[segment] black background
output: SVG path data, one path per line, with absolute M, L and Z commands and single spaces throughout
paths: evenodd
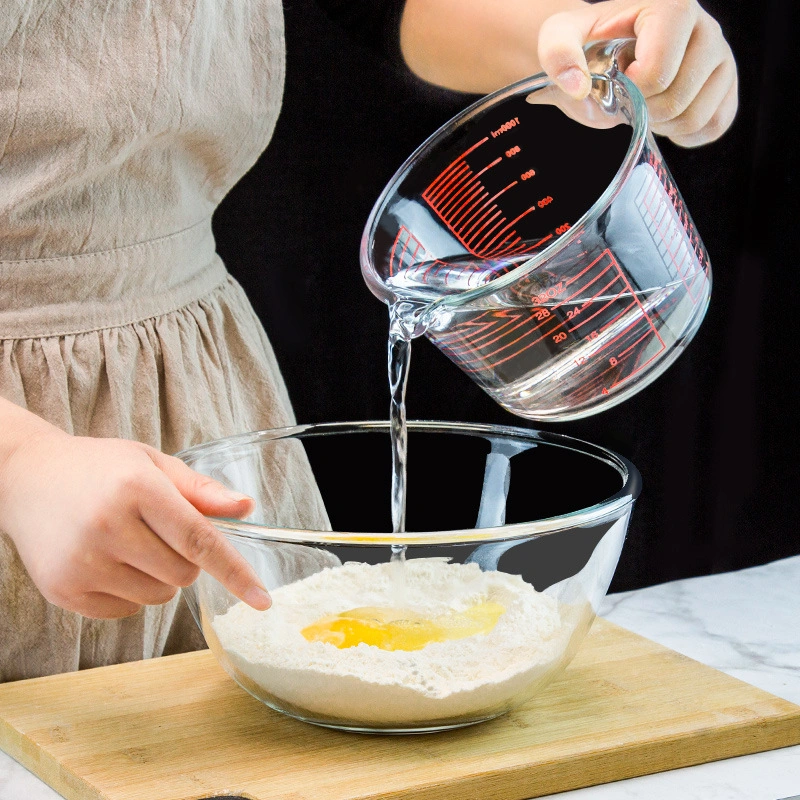
M 733 127 L 720 141 L 687 151 L 660 139 L 660 146 L 710 254 L 715 284 L 707 318 L 687 352 L 656 382 L 620 406 L 588 420 L 541 426 L 603 444 L 630 458 L 643 473 L 644 486 L 612 588 L 624 590 L 675 578 L 738 568 L 800 553 L 800 489 L 796 427 L 800 333 L 800 214 L 798 154 L 797 3 L 790 0 L 714 0 L 704 5 L 721 23 L 738 61 L 741 107 Z M 222 204 L 214 219 L 218 248 L 230 270 L 244 286 L 271 337 L 300 422 L 387 418 L 388 408 L 385 346 L 386 308 L 369 293 L 360 276 L 358 258 L 360 235 L 374 201 L 397 167 L 420 142 L 474 98 L 429 88 L 350 39 L 309 0 L 286 0 L 287 78 L 283 110 L 270 148 Z M 505 412 L 425 340 L 415 342 L 408 398 L 409 417 L 531 425 Z

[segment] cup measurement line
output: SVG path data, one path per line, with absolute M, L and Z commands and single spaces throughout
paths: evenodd
M 674 268 L 671 277 L 682 281 L 693 304 L 697 305 L 698 299 L 692 290 L 700 271 L 696 269 L 691 273 L 691 281 L 687 283 L 687 276 L 684 267 L 688 258 L 692 260 L 681 236 L 673 230 L 673 240 L 677 241 L 678 247 L 682 249 L 682 255 L 680 263 L 676 262 L 675 255 L 672 250 L 672 243 L 667 243 L 667 232 L 662 232 L 661 225 L 662 220 L 669 230 L 671 217 L 669 210 L 662 205 L 661 219 L 657 221 L 651 211 L 652 226 L 648 226 L 652 233 L 658 234 L 662 244 L 658 249 L 668 269 L 667 257 Z M 658 241 L 654 235 L 654 241 Z
M 471 171 L 466 163 L 462 163 L 451 173 L 442 173 L 447 179 L 429 196 L 439 202 L 440 202 L 449 194 L 448 189 L 452 187 L 454 183 L 469 176 Z M 429 192 L 431 187 L 428 188 Z
M 638 320 L 634 323 L 628 325 L 624 328 L 612 338 L 605 342 L 594 351 L 593 355 L 599 355 L 610 348 L 623 337 L 628 335 L 641 322 Z M 614 320 L 621 318 L 630 310 L 636 306 L 635 302 L 631 302 Z M 651 335 L 651 333 L 658 333 L 654 331 L 648 331 L 646 335 Z M 613 358 L 619 359 L 620 355 L 618 352 Z M 612 325 L 606 325 L 603 330 L 608 329 Z
M 566 323 L 562 321 L 553 326 L 543 335 L 532 341 L 526 342 L 524 346 L 519 347 L 501 359 L 495 359 L 497 355 L 521 343 L 542 326 L 526 331 L 523 335 L 488 354 L 494 366 L 499 366 L 518 356 L 526 350 L 542 342 L 548 338 L 558 336 L 562 333 L 566 335 L 563 341 L 567 341 L 566 334 L 573 332 L 570 328 L 566 328 Z M 631 303 L 607 323 L 597 330 L 599 334 L 610 327 L 635 304 Z M 512 330 L 526 325 L 528 318 L 523 318 Z M 480 357 L 484 359 L 488 356 L 484 351 Z
M 441 190 L 427 197 L 424 191 L 423 196 L 432 208 L 435 203 L 440 212 L 444 213 L 448 206 L 455 200 L 462 196 L 465 190 L 475 181 L 477 186 L 483 189 L 483 184 L 479 179 L 481 175 L 502 161 L 502 156 L 497 158 L 484 167 L 475 174 L 466 162 L 462 162 L 461 166 L 455 172 L 455 176 L 462 175 L 468 179 L 458 192 L 445 203 L 446 197 L 441 196 Z M 446 181 L 445 186 L 450 185 L 451 181 Z M 454 213 L 452 208 L 447 214 Z
M 492 239 L 487 242 L 486 247 L 489 247 L 489 252 L 493 255 L 499 255 L 502 251 L 502 246 L 508 237 L 500 242 L 494 249 L 490 247 L 504 232 L 511 228 L 520 220 L 537 209 L 535 205 L 524 211 L 499 231 Z M 518 235 L 514 230 L 511 235 Z M 476 247 L 480 245 L 483 240 L 480 241 Z M 517 238 L 521 241 L 521 237 Z M 499 252 L 497 248 L 501 248 Z M 490 235 L 488 232 L 486 236 Z
M 457 229 L 460 222 L 464 215 L 468 214 L 488 196 L 488 192 L 484 189 L 482 185 L 478 184 L 469 194 L 467 198 L 458 207 L 453 210 L 453 227 Z
M 497 219 L 498 215 L 502 217 L 502 213 L 500 209 L 493 205 L 482 215 L 481 220 L 484 220 L 487 214 L 490 215 L 477 230 L 468 237 L 463 243 L 469 252 L 475 254 L 472 247 L 472 243 L 488 225 L 495 223 L 490 230 L 493 230 L 497 225 L 502 223 L 502 218 L 499 222 Z
M 483 191 L 473 198 L 471 204 L 467 205 L 461 216 L 454 215 L 452 222 L 453 226 L 461 231 L 466 236 L 471 220 L 482 211 L 487 214 L 487 201 L 488 191 L 484 189 Z M 495 199 L 500 194 L 506 190 L 502 190 L 495 195 Z M 494 198 L 488 201 L 490 205 Z M 509 185 L 515 185 L 516 181 Z
M 691 221 L 677 189 L 667 172 L 665 167 L 655 154 L 651 152 L 648 156 L 648 162 L 653 169 L 664 188 L 684 230 L 695 257 L 702 271 L 707 277 L 710 267 L 707 254 L 703 246 L 696 229 Z
M 431 197 L 427 197 L 423 193 L 423 198 L 439 217 L 454 231 L 458 230 L 455 223 L 459 201 L 476 189 L 485 191 L 488 198 L 488 192 L 482 181 L 467 167 L 468 180 L 456 189 L 454 194 L 439 199 Z
M 603 372 L 595 376 L 591 382 L 587 384 L 587 388 L 593 388 L 598 384 L 602 383 L 602 379 L 607 373 L 614 372 L 620 364 L 629 360 L 627 353 L 632 350 L 644 340 L 651 336 L 651 332 L 647 331 L 631 345 L 615 357 L 617 360 L 617 364 L 608 366 Z M 611 382 L 610 387 L 603 387 L 601 394 L 608 394 L 611 389 L 615 389 L 629 380 L 638 372 L 645 367 L 663 351 L 664 347 L 661 347 L 657 352 L 652 354 L 646 361 L 641 363 L 633 370 L 623 377 Z M 642 352 L 643 347 L 637 348 L 637 354 Z
M 390 275 L 394 274 L 393 270 L 393 266 L 397 260 L 401 268 L 410 239 L 414 238 L 405 227 L 401 227 L 399 230 L 394 242 L 390 256 L 389 267 Z M 398 258 L 396 259 L 397 248 L 397 247 L 402 237 L 403 239 L 402 250 Z M 417 246 L 414 252 L 417 252 L 421 243 L 415 239 Z M 406 237 L 401 236 L 404 232 L 408 234 Z
M 486 337 L 476 336 L 475 330 L 469 340 L 472 346 L 484 348 L 502 339 L 506 338 L 508 334 L 521 327 L 528 327 L 531 316 L 535 317 L 540 324 L 528 329 L 524 336 L 517 338 L 490 354 L 493 356 L 516 344 L 527 336 L 540 330 L 552 321 L 558 323 L 528 346 L 534 345 L 563 328 L 568 333 L 575 333 L 577 329 L 583 322 L 576 326 L 566 327 L 568 321 L 574 317 L 559 321 L 551 313 L 569 302 L 575 297 L 584 293 L 587 287 L 599 279 L 613 267 L 609 265 L 604 269 L 587 284 L 581 287 L 569 297 L 548 308 L 535 307 L 521 311 L 509 308 L 507 316 L 500 312 L 495 312 L 493 317 L 504 316 L 511 317 L 510 321 L 499 326 L 487 323 L 487 335 L 496 337 L 487 341 L 482 340 Z M 601 296 L 607 290 L 618 280 L 618 275 L 606 284 L 600 290 L 595 297 Z M 620 297 L 625 292 L 618 292 L 602 307 L 606 308 Z M 633 303 L 619 313 L 624 315 Z M 584 305 L 590 304 L 594 298 L 590 298 Z M 600 331 L 609 325 L 607 323 Z
M 491 198 L 487 202 L 484 206 L 478 209 L 477 214 L 483 210 L 483 214 L 472 224 L 471 218 L 464 223 L 470 223 L 470 228 L 464 233 L 467 244 L 483 230 L 488 221 L 483 225 L 472 233 L 469 232 L 476 228 L 494 209 L 498 209 L 496 213 L 502 213 L 494 203 L 495 200 L 507 191 L 518 184 L 520 182 L 515 180 L 499 191 Z
M 458 354 L 468 372 L 480 372 L 487 358 L 491 359 L 493 366 L 499 366 L 551 336 L 577 334 L 578 330 L 624 296 L 630 296 L 632 301 L 616 313 L 594 332 L 596 338 L 606 331 L 614 328 L 638 305 L 639 311 L 634 320 L 587 357 L 575 362 L 577 367 L 586 366 L 600 354 L 609 358 L 610 364 L 599 376 L 601 384 L 609 371 L 619 373 L 618 365 L 636 357 L 646 348 L 641 346 L 656 337 L 660 348 L 644 362 L 636 364 L 636 368 L 611 383 L 610 388 L 616 388 L 641 370 L 665 349 L 665 343 L 609 250 L 605 250 L 588 266 L 565 283 L 571 284 L 588 273 L 594 267 L 603 267 L 591 279 L 569 297 L 547 308 L 534 308 L 521 312 L 511 309 L 484 313 L 460 327 L 459 331 L 438 337 L 439 343 L 449 347 Z M 617 294 L 609 298 L 602 308 L 576 325 L 567 326 L 568 321 L 550 316 L 552 311 L 585 292 L 586 288 L 613 269 L 617 274 L 589 300 L 603 296 L 613 284 L 621 280 L 624 285 Z M 505 338 L 518 327 L 530 324 L 531 315 L 537 319 L 538 324 L 521 336 L 488 353 L 486 347 Z M 519 343 L 534 333 L 541 331 L 550 322 L 556 322 L 543 334 L 519 348 Z M 504 358 L 497 360 L 496 355 L 516 345 L 516 349 Z M 608 352 L 616 346 L 624 345 L 624 349 L 609 357 Z M 465 337 L 463 329 L 468 326 L 473 331 Z M 501 325 L 497 324 L 499 317 L 505 320 Z M 645 325 L 645 330 L 631 340 Z M 608 393 L 609 387 L 603 386 L 604 393 Z M 540 316 L 544 310 L 549 317 Z M 600 263 L 604 258 L 608 259 L 604 265 Z M 486 336 L 495 336 L 487 342 Z
M 626 358 L 628 353 L 639 344 L 642 340 L 648 336 L 651 336 L 649 331 L 644 334 L 638 339 L 633 342 L 629 347 L 619 353 L 617 357 L 618 359 L 622 359 Z
M 482 370 L 484 361 L 490 357 L 493 366 L 499 366 L 517 357 L 526 350 L 553 336 L 564 335 L 575 332 L 570 328 L 566 328 L 566 322 L 549 319 L 534 328 L 528 328 L 524 334 L 493 351 L 487 352 L 485 347 L 499 340 L 505 339 L 506 335 L 517 329 L 527 327 L 531 316 L 537 316 L 526 311 L 516 312 L 509 310 L 494 313 L 495 318 L 510 316 L 516 324 L 502 333 L 490 342 L 481 345 L 471 339 L 453 347 L 454 350 L 458 349 L 464 364 L 478 363 L 478 367 L 470 367 L 468 371 L 475 372 Z M 519 344 L 544 327 L 549 322 L 557 322 L 542 335 L 532 341 L 526 342 L 524 346 L 518 347 L 501 359 L 495 357 L 501 353 Z M 604 332 L 636 305 L 632 302 L 618 313 L 598 330 L 598 334 Z M 475 354 L 472 358 L 464 356 L 463 344 L 466 350 Z M 494 334 L 497 330 L 494 325 L 489 333 Z M 617 336 L 623 335 L 628 329 L 627 328 Z M 491 320 L 487 325 L 492 325 Z
M 405 226 L 401 226 L 397 233 L 390 253 L 389 264 L 389 275 L 393 276 L 402 270 L 408 275 L 410 270 L 424 266 L 418 277 L 419 282 L 424 284 L 430 273 L 440 269 L 444 274 L 444 283 L 447 284 L 453 274 L 463 277 L 463 273 L 454 268 L 452 264 L 438 259 L 433 259 L 429 261 L 420 263 L 421 259 L 427 251 L 424 246 Z M 403 264 L 411 243 L 414 251 L 410 254 L 409 265 L 404 268 Z M 476 271 L 476 277 L 480 277 L 481 273 Z M 400 251 L 398 256 L 398 246 Z
M 609 298 L 605 304 L 588 317 L 579 321 L 577 324 L 575 324 L 568 330 L 573 333 L 578 331 L 578 329 L 587 325 L 593 320 L 600 315 L 614 303 L 618 300 L 619 295 L 616 295 Z M 591 301 L 589 301 L 581 307 L 571 319 L 575 319 L 575 317 L 583 311 L 583 308 L 591 305 Z M 615 278 L 607 286 L 610 286 L 617 279 Z M 601 292 L 605 290 L 605 286 Z
M 600 393 L 606 395 L 626 382 L 653 360 L 657 358 L 664 349 L 663 345 L 645 361 L 639 364 L 628 374 L 611 381 L 609 386 L 604 386 L 604 378 L 610 373 L 619 373 L 619 365 L 630 360 L 629 354 L 636 348 L 635 353 L 637 357 L 646 349 L 640 345 L 643 341 L 652 337 L 652 332 L 647 330 L 624 350 L 614 356 L 615 363 L 612 363 L 609 357 L 609 366 L 600 373 L 595 375 L 576 389 L 575 394 L 578 390 L 587 395 L 596 391 L 598 386 L 601 387 Z M 631 326 L 620 334 L 620 337 L 629 334 L 634 326 Z M 583 366 L 588 360 L 584 359 L 578 366 Z
M 522 313 L 523 319 L 515 326 L 508 330 L 504 330 L 510 322 L 493 328 L 488 335 L 501 332 L 501 336 L 485 342 L 480 338 L 475 338 L 475 331 L 470 338 L 471 344 L 484 346 L 492 344 L 500 338 L 506 335 L 516 328 L 525 325 L 529 322 L 529 316 L 534 316 L 540 321 L 539 325 L 531 329 L 531 332 L 538 331 L 549 322 L 555 321 L 556 317 L 551 317 L 552 312 L 573 301 L 576 296 L 583 296 L 587 289 L 609 271 L 614 269 L 615 264 L 608 264 L 589 281 L 581 286 L 569 296 L 550 306 L 542 308 L 544 304 L 540 297 L 533 298 L 534 304 L 533 309 L 527 309 Z M 617 275 L 584 303 L 586 305 L 599 298 L 620 278 L 619 269 L 617 265 Z M 571 279 L 565 282 L 565 287 L 572 284 L 586 273 L 604 257 L 601 255 L 587 267 Z M 544 337 L 536 340 L 533 344 L 537 343 L 547 336 L 557 331 L 559 327 L 566 324 L 569 320 L 564 320 L 547 332 Z M 605 308 L 620 297 L 625 291 L 619 291 L 602 307 Z M 564 329 L 569 333 L 575 332 L 577 326 Z M 515 312 L 518 314 L 512 319 L 519 320 L 520 312 Z M 448 335 L 443 335 L 439 340 L 446 340 Z M 458 332 L 449 335 L 459 338 Z M 499 312 L 495 312 L 494 316 L 499 316 Z M 491 321 L 486 327 L 491 327 Z
M 467 167 L 461 179 L 454 184 L 451 190 L 441 200 L 436 203 L 435 207 L 440 215 L 446 215 L 448 206 L 456 202 L 468 191 L 475 186 L 481 187 L 482 183 L 475 177 L 471 170 Z
M 421 196 L 434 212 L 469 253 L 478 257 L 487 258 L 531 252 L 539 245 L 531 247 L 524 244 L 523 240 L 514 227 L 519 220 L 536 209 L 535 205 L 527 209 L 510 222 L 495 202 L 498 197 L 518 183 L 516 180 L 489 198 L 489 193 L 481 179 L 484 173 L 501 162 L 504 156 L 499 156 L 476 172 L 464 161 L 465 156 L 487 141 L 487 136 L 457 158 L 434 179 Z
M 447 167 L 443 171 L 431 184 L 426 191 L 429 191 L 436 183 L 441 178 L 448 173 L 448 171 L 456 165 L 463 161 L 464 158 L 476 149 L 488 141 L 489 137 L 488 136 L 479 140 L 459 156 Z
M 688 253 L 684 249 L 680 263 L 676 262 L 671 248 L 673 242 L 677 242 L 678 249 L 685 244 L 681 236 L 673 235 L 671 243 L 667 241 L 667 235 L 675 229 L 670 224 L 672 217 L 669 210 L 672 204 L 665 202 L 660 198 L 662 186 L 656 175 L 651 174 L 648 179 L 648 183 L 643 189 L 641 199 L 638 203 L 639 210 L 646 222 L 645 211 L 650 219 L 649 229 L 654 236 L 654 241 L 661 242 L 660 252 L 662 256 L 669 255 L 674 269 L 673 278 L 680 278 L 684 283 L 688 292 L 690 287 L 686 282 L 686 271 L 684 267 Z M 696 276 L 696 269 L 691 275 Z
M 626 349 L 609 358 L 615 358 L 618 364 L 620 360 L 628 360 L 627 353 L 645 339 L 651 340 L 654 336 L 658 341 L 660 346 L 658 350 L 650 355 L 647 361 L 638 364 L 634 370 L 612 384 L 612 388 L 616 388 L 629 380 L 663 352 L 667 346 L 639 299 L 632 291 L 631 287 L 624 275 L 619 272 L 633 296 L 635 305 L 639 305 L 640 315 L 636 319 L 615 337 L 602 345 L 593 355 L 606 351 L 612 344 L 644 324 L 648 329 Z M 602 375 L 614 368 L 617 364 L 610 364 L 610 366 Z M 645 347 L 639 347 L 641 352 Z M 613 255 L 608 254 L 613 260 Z
M 659 340 L 662 346 L 667 347 L 646 310 L 639 299 L 638 295 L 634 291 L 611 251 L 607 249 L 605 252 L 613 263 L 631 295 L 638 306 L 643 320 L 646 320 L 653 333 Z
M 664 249 L 662 256 L 668 255 L 675 270 L 675 277 L 681 279 L 693 304 L 696 305 L 705 293 L 702 288 L 703 278 L 707 278 L 707 269 L 706 256 L 675 187 L 669 179 L 661 163 L 651 154 L 648 162 L 655 172 L 649 178 L 642 202 L 636 203 L 651 234 L 658 233 L 658 238 L 654 235 L 654 242 L 660 241 Z M 679 265 L 675 260 L 675 256 L 667 239 L 666 233 L 674 229 L 670 209 L 674 210 L 686 239 L 682 236 L 676 235 L 671 238 L 677 242 L 678 248 L 685 244 L 685 249 Z M 687 270 L 683 268 L 688 256 L 692 269 L 691 282 L 687 283 Z M 653 212 L 654 204 L 659 209 L 658 220 Z M 699 288 L 694 285 L 699 277 L 701 281 Z M 659 197 L 665 190 L 668 198 Z M 645 214 L 645 210 L 650 218 L 649 225 Z M 662 230 L 662 221 L 666 226 L 666 231 Z M 648 196 L 653 189 L 653 199 Z

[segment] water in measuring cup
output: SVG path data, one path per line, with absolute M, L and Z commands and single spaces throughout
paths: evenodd
M 409 336 L 425 334 L 463 370 L 472 376 L 499 404 L 516 415 L 535 420 L 575 419 L 600 399 L 620 400 L 642 387 L 642 377 L 647 371 L 647 383 L 659 374 L 682 352 L 682 337 L 700 305 L 704 307 L 710 295 L 710 281 L 702 268 L 653 288 L 634 288 L 631 276 L 623 272 L 608 249 L 578 263 L 572 271 L 561 266 L 555 273 L 543 266 L 508 287 L 469 304 L 434 306 L 430 314 L 419 311 L 443 296 L 486 284 L 519 264 L 476 261 L 429 265 L 419 264 L 398 273 L 391 279 L 392 290 L 401 301 L 394 303 L 394 316 L 405 314 L 405 324 L 400 326 Z M 659 368 L 651 370 L 653 360 L 660 360 Z

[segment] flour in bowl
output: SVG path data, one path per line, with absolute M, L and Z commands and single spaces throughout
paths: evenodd
M 559 661 L 564 648 L 562 625 L 556 600 L 536 591 L 519 576 L 496 571 L 482 571 L 477 564 L 448 563 L 445 558 L 411 559 L 405 565 L 352 563 L 326 568 L 302 580 L 271 590 L 272 608 L 261 613 L 240 602 L 212 621 L 213 634 L 244 682 L 293 713 L 313 719 L 369 726 L 419 725 L 448 719 L 501 713 Z M 446 641 L 433 641 L 418 650 L 389 650 L 363 643 L 341 649 L 326 641 L 308 641 L 301 632 L 319 620 L 351 609 L 397 607 L 399 590 L 401 606 L 429 619 L 456 614 L 482 604 L 498 604 L 505 609 L 489 632 Z

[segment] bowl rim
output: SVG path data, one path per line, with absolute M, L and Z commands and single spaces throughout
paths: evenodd
M 237 539 L 325 546 L 333 544 L 384 548 L 393 545 L 463 545 L 539 537 L 590 524 L 595 525 L 622 517 L 640 495 L 642 481 L 641 475 L 633 463 L 610 449 L 559 433 L 505 425 L 427 420 L 408 420 L 408 431 L 448 433 L 477 436 L 481 438 L 522 438 L 537 444 L 566 448 L 601 461 L 616 469 L 622 479 L 622 488 L 603 501 L 572 512 L 536 520 L 486 528 L 456 529 L 444 531 L 413 531 L 401 534 L 334 531 L 315 531 L 270 526 L 231 518 L 208 517 L 225 535 Z M 199 458 L 228 452 L 237 447 L 246 447 L 289 438 L 303 438 L 348 433 L 389 432 L 389 420 L 367 420 L 363 421 L 303 424 L 244 433 L 207 442 L 182 450 L 174 455 L 192 467 Z

